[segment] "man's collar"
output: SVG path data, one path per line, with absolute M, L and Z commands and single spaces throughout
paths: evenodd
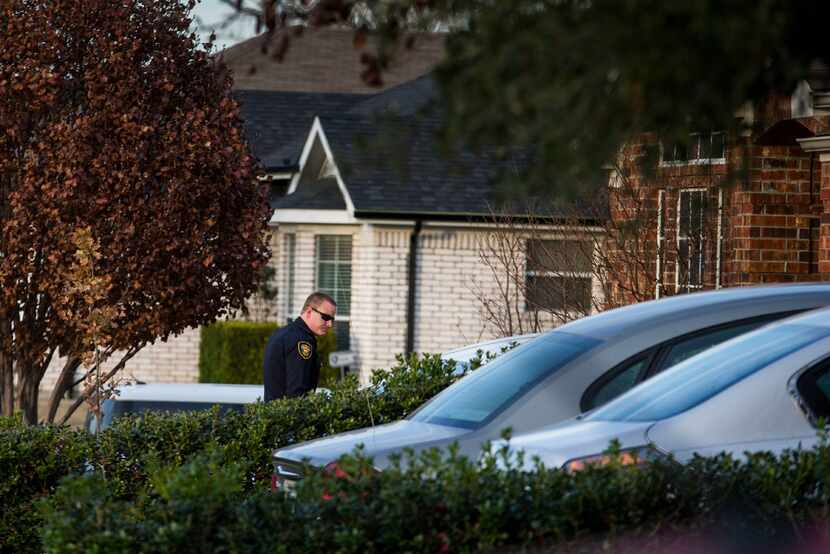
M 302 318 L 303 317 L 297 317 L 294 322 L 296 324 L 299 326 L 306 332 L 313 335 L 313 334 L 310 329 Z

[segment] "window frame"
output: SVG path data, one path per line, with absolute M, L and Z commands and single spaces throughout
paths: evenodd
M 345 338 L 340 334 L 335 331 L 339 338 L 338 343 L 346 344 L 346 349 L 350 348 L 351 344 L 351 311 L 352 289 L 352 275 L 354 263 L 354 235 L 350 233 L 326 233 L 326 234 L 314 234 L 314 276 L 315 290 L 330 294 L 330 290 L 320 286 L 320 265 L 321 261 L 320 254 L 321 253 L 320 242 L 320 238 L 336 238 L 338 241 L 347 237 L 350 242 L 350 254 L 348 263 L 350 276 L 349 281 L 347 314 L 341 311 L 342 307 L 338 302 L 338 312 L 334 327 L 346 329 Z M 335 267 L 335 277 L 337 274 L 337 269 L 338 265 L 346 263 L 340 260 L 325 260 L 321 263 L 332 263 Z M 335 286 L 335 290 L 346 290 L 339 287 Z M 336 299 L 336 294 L 330 295 Z M 338 252 L 340 247 L 338 243 Z
M 286 265 L 285 288 L 286 293 L 285 308 L 285 318 L 287 322 L 291 322 L 295 317 L 294 299 L 296 276 L 296 233 L 286 233 L 284 236 L 284 246 L 286 254 Z
M 585 308 L 585 313 L 590 313 L 593 309 L 593 289 L 594 285 L 593 272 L 595 252 L 595 245 L 591 244 L 591 257 L 589 261 L 591 269 L 587 271 L 545 270 L 528 269 L 530 260 L 530 242 L 570 242 L 577 243 L 590 241 L 590 239 L 553 237 L 551 238 L 526 238 L 525 242 L 524 303 L 524 311 L 528 312 L 549 311 L 569 311 L 566 306 L 560 308 L 554 307 L 531 306 L 528 300 L 528 279 L 543 277 L 573 280 L 587 280 L 589 288 L 588 304 Z
M 830 367 L 830 353 L 810 364 L 791 377 L 788 383 L 788 390 L 812 427 L 817 428 L 819 419 L 830 420 L 830 398 L 823 395 L 817 395 L 815 374 Z M 824 413 L 817 413 L 815 403 L 822 405 Z M 815 388 L 805 390 L 808 384 Z
M 694 147 L 690 143 L 690 148 L 694 148 L 697 153 L 694 157 L 687 154 L 686 159 L 680 160 L 675 159 L 667 160 L 665 158 L 666 147 L 662 141 L 660 143 L 660 160 L 659 165 L 664 167 L 694 165 L 712 165 L 725 164 L 728 152 L 727 135 L 725 131 L 714 131 L 710 132 L 692 132 L 687 135 L 694 138 Z M 710 152 L 711 152 L 714 136 L 723 136 L 723 156 L 715 158 L 711 157 L 704 158 L 700 157 L 701 145 L 701 137 L 708 136 Z M 675 154 L 678 145 L 672 143 L 673 158 Z
M 676 244 L 675 279 L 675 293 L 689 292 L 696 290 L 700 290 L 704 288 L 704 283 L 705 253 L 704 248 L 706 204 L 708 189 L 704 187 L 696 187 L 692 188 L 683 188 L 678 190 L 676 214 L 675 240 Z M 698 254 L 698 269 L 699 283 L 695 284 L 688 283 L 681 283 L 680 278 L 681 242 L 686 241 L 688 247 L 691 236 L 681 237 L 681 209 L 684 193 L 699 193 L 701 196 L 700 227 L 700 233 L 697 238 L 700 246 Z M 691 249 L 687 249 L 688 254 L 687 267 L 691 267 Z M 691 201 L 690 204 L 690 221 L 692 216 L 691 211 Z
M 638 374 L 635 386 L 653 377 L 668 368 L 663 366 L 670 351 L 677 344 L 703 335 L 717 332 L 722 330 L 755 322 L 760 322 L 759 328 L 764 325 L 802 312 L 807 310 L 791 310 L 760 315 L 722 323 L 693 331 L 667 340 L 628 357 L 598 378 L 587 387 L 580 400 L 580 411 L 583 413 L 598 407 L 591 405 L 600 390 L 632 364 L 637 362 L 646 356 L 650 357 L 649 362 Z

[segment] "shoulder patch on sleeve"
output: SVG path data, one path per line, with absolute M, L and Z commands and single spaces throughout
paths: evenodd
M 312 352 L 312 347 L 310 343 L 306 341 L 298 341 L 297 346 L 297 351 L 300 357 L 307 360 L 311 358 Z

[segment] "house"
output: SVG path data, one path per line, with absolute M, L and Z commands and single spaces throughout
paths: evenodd
M 830 134 L 830 84 L 826 69 L 815 67 L 813 76 L 791 95 L 774 97 L 764 104 L 740 112 L 745 131 L 738 136 L 721 130 L 691 130 L 686 140 L 674 145 L 659 141 L 659 137 L 647 136 L 622 150 L 621 159 L 610 180 L 612 218 L 619 223 L 632 219 L 630 205 L 639 204 L 644 247 L 637 253 L 648 261 L 640 276 L 655 297 L 712 288 L 767 283 L 827 280 L 830 276 Z M 660 148 L 656 170 L 649 176 L 632 163 L 648 146 Z M 615 284 L 614 295 L 631 296 L 631 274 Z
M 227 49 L 223 56 L 233 71 L 247 138 L 262 170 L 259 178 L 270 185 L 274 214 L 271 222 L 274 281 L 278 294 L 275 304 L 251 302 L 254 314 L 283 322 L 295 318 L 305 297 L 313 290 L 324 290 L 338 301 L 337 337 L 339 349 L 355 351 L 358 363 L 353 369 L 365 381 L 373 369 L 391 367 L 396 353 L 438 352 L 512 332 L 493 321 L 498 309 L 514 321 L 552 326 L 558 323 L 552 312 L 591 312 L 604 292 L 590 270 L 594 244 L 581 235 L 606 216 L 591 206 L 555 206 L 535 222 L 532 236 L 525 232 L 529 207 L 520 203 L 504 204 L 495 185 L 498 177 L 527 163 L 527 154 L 514 152 L 507 158 L 461 150 L 451 162 L 438 155 L 435 134 L 442 123 L 438 112 L 427 109 L 435 97 L 435 85 L 426 74 L 440 59 L 444 38 L 432 35 L 417 36 L 415 52 L 404 52 L 380 89 L 368 87 L 361 82 L 359 55 L 354 52 L 351 30 L 321 29 L 304 32 L 281 63 L 262 53 L 264 36 Z M 177 337 L 145 348 L 129 362 L 123 376 L 149 382 L 195 382 L 198 378 L 199 329 L 192 329 Z M 578 270 L 548 254 L 551 247 L 576 252 Z M 514 242 L 487 250 L 483 245 L 500 232 Z M 42 383 L 49 389 L 55 379 L 51 371 Z M 504 216 L 517 225 L 505 228 Z
M 299 37 L 296 30 L 291 31 L 291 46 L 280 61 L 273 56 L 279 48 L 278 37 L 271 41 L 264 34 L 236 45 L 221 53 L 234 78 L 234 93 L 240 103 L 245 132 L 254 154 L 261 162 L 264 179 L 272 183 L 274 197 L 284 194 L 287 184 L 284 175 L 270 171 L 273 151 L 292 143 L 299 149 L 315 114 L 338 113 L 358 101 L 367 99 L 381 91 L 418 77 L 430 71 L 442 56 L 444 36 L 431 34 L 417 34 L 412 49 L 400 52 L 393 67 L 385 74 L 382 86 L 372 88 L 361 81 L 361 50 L 354 47 L 354 30 L 332 28 L 306 29 Z M 189 329 L 179 336 L 146 347 L 130 360 L 123 374 L 126 378 L 152 382 L 193 382 L 198 381 L 199 329 Z M 42 390 L 51 391 L 57 378 L 59 360 L 54 360 L 41 383 Z M 364 48 L 371 49 L 371 41 Z
M 276 199 L 272 226 L 278 253 L 274 260 L 279 290 L 277 305 L 281 316 L 294 317 L 310 290 L 324 290 L 338 301 L 337 335 L 339 348 L 357 353 L 360 379 L 367 380 L 372 369 L 392 366 L 395 354 L 407 352 L 438 352 L 500 334 L 483 309 L 482 297 L 499 298 L 503 276 L 483 259 L 482 243 L 493 233 L 499 216 L 497 178 L 528 161 L 517 153 L 504 159 L 485 153 L 472 153 L 462 149 L 453 158 L 442 158 L 436 148 L 436 136 L 442 117 L 429 108 L 436 96 L 435 85 L 428 75 L 380 93 L 340 113 L 322 113 L 314 117 L 299 154 L 291 144 L 274 155 L 284 163 L 272 170 L 292 175 L 286 196 Z M 570 240 L 577 232 L 562 225 L 565 214 L 552 209 L 543 219 L 544 238 L 553 241 Z M 541 279 L 570 279 L 592 295 L 594 287 L 591 276 L 563 274 L 532 276 Z M 521 319 L 535 317 L 538 310 L 521 299 L 512 308 Z M 524 281 L 526 271 L 527 242 L 522 240 L 516 253 Z M 517 219 L 527 215 L 526 207 L 513 203 L 506 214 Z M 596 224 L 594 211 L 576 213 L 584 225 Z

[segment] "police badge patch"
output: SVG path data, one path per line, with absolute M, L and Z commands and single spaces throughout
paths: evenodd
M 300 357 L 307 360 L 311 358 L 312 352 L 312 347 L 310 343 L 305 341 L 299 341 L 297 344 L 297 350 Z

